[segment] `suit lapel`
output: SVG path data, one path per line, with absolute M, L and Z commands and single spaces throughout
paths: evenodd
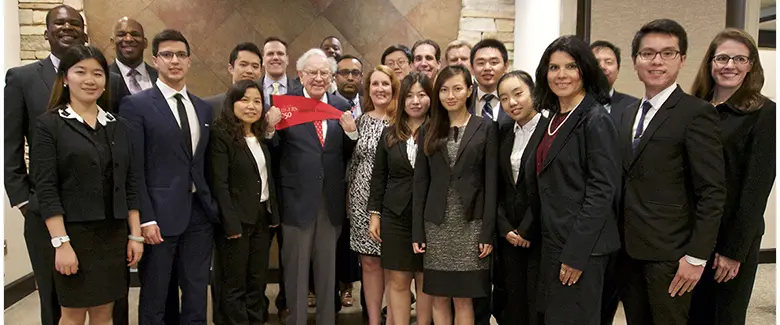
M 251 151 L 247 142 L 245 142 L 241 147 L 241 151 L 244 153 L 246 158 L 248 158 L 251 164 L 254 168 L 257 173 L 258 177 L 260 175 L 259 168 L 256 161 L 254 156 Z M 266 162 L 268 161 L 264 151 L 263 153 L 265 158 L 266 158 Z
M 124 89 L 127 94 L 132 94 L 129 90 L 129 88 L 126 83 L 123 75 L 116 62 L 115 62 L 109 66 L 109 70 L 112 72 L 117 73 L 120 77 L 119 79 Z
M 198 119 L 197 124 L 199 130 L 200 135 L 198 143 L 197 143 L 195 152 L 193 152 L 193 156 L 197 156 L 204 152 L 206 144 L 208 143 L 209 134 L 208 129 L 210 126 L 208 122 L 212 116 L 209 113 L 207 107 L 201 107 L 200 102 L 193 100 L 197 97 L 188 92 L 188 96 L 195 110 Z
M 178 134 L 175 141 L 179 144 L 180 151 L 179 152 L 185 161 L 190 159 L 189 151 L 186 147 L 184 140 L 181 135 L 181 129 L 166 100 L 157 86 L 153 86 L 154 90 L 152 94 L 153 103 L 158 112 L 166 121 L 170 128 L 175 130 L 174 134 Z
M 505 171 L 504 176 L 510 184 L 514 184 L 513 174 L 511 162 L 511 155 L 513 148 L 515 136 L 514 132 L 514 128 L 510 128 L 507 135 L 501 145 L 500 152 L 500 163 L 502 167 L 501 169 Z
M 56 78 L 56 72 L 53 64 L 50 57 L 47 57 L 46 59 L 39 61 L 38 70 L 41 77 L 46 86 L 47 86 L 49 91 L 51 91 L 53 87 L 54 82 Z
M 400 151 L 400 155 L 401 155 L 405 163 L 404 165 L 405 167 L 413 170 L 412 166 L 409 160 L 409 157 L 407 151 L 407 143 L 404 141 L 398 141 L 396 146 L 395 147 Z M 384 137 L 379 141 L 385 141 Z
M 464 133 L 459 145 L 458 151 L 456 156 L 455 163 L 456 165 L 465 148 L 466 147 L 478 128 L 483 124 L 479 123 L 485 121 L 479 121 L 479 118 L 474 118 L 474 116 L 471 116 L 465 128 Z
M 144 63 L 146 66 L 147 72 L 150 78 L 151 83 L 154 84 L 156 81 L 158 77 L 158 74 L 156 69 L 145 63 Z
M 590 107 L 595 100 L 590 95 L 586 95 L 582 101 L 568 117 L 568 119 L 564 121 L 557 133 L 549 149 L 542 168 L 542 171 L 547 168 L 552 161 L 557 155 L 570 137 L 572 132 L 579 124 L 584 111 Z
M 633 126 L 641 101 L 635 105 L 626 107 L 626 112 L 622 115 L 622 119 L 620 127 L 619 141 L 622 145 L 623 151 L 623 161 L 624 167 L 627 171 L 633 161 L 634 154 L 632 145 L 633 137 Z
M 96 146 L 96 143 L 91 135 L 90 135 L 80 121 L 74 118 L 63 118 L 67 125 L 73 129 L 80 134 L 94 145 Z
M 669 110 L 674 108 L 679 100 L 682 98 L 683 92 L 679 86 L 677 87 L 656 113 L 648 125 L 647 129 L 643 132 L 636 150 L 632 156 L 633 157 L 632 164 L 641 153 L 653 135 L 659 128 L 669 117 Z

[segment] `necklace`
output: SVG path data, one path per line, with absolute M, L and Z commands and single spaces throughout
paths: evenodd
M 577 108 L 575 105 L 575 108 L 568 112 L 566 116 L 562 122 L 556 127 L 554 131 L 551 128 L 554 118 L 552 119 L 548 125 L 547 132 L 548 136 L 552 136 L 556 134 L 559 130 L 566 122 L 571 114 Z

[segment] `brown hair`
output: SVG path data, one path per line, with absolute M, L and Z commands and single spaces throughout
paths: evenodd
M 731 40 L 738 42 L 744 45 L 748 48 L 751 67 L 739 89 L 726 101 L 736 108 L 745 112 L 759 109 L 767 99 L 760 92 L 764 83 L 764 74 L 758 53 L 758 49 L 754 40 L 747 32 L 739 29 L 727 28 L 716 35 L 710 44 L 703 58 L 691 90 L 691 94 L 707 101 L 711 101 L 714 95 L 715 82 L 712 76 L 712 62 L 715 52 L 720 45 L 726 41 Z
M 370 95 L 371 77 L 374 72 L 380 72 L 388 76 L 391 80 L 392 98 L 386 112 L 387 116 L 392 119 L 395 114 L 400 84 L 395 74 L 391 68 L 383 65 L 378 65 L 365 76 L 364 87 L 364 92 L 365 96 L 363 96 L 362 111 L 364 114 L 373 111 L 375 107 L 371 99 Z
M 419 84 L 427 95 L 432 99 L 432 84 L 429 78 L 424 73 L 416 72 L 412 72 L 405 77 L 401 83 L 398 99 L 398 108 L 395 115 L 390 124 L 386 137 L 386 141 L 387 147 L 391 147 L 399 142 L 406 141 L 411 137 L 415 136 L 416 131 L 413 133 L 408 124 L 409 116 L 405 111 L 406 105 L 405 100 L 411 89 L 415 84 Z M 426 114 L 426 122 L 430 114 L 430 105 Z
M 424 152 L 427 156 L 431 156 L 441 148 L 446 141 L 450 127 L 449 115 L 440 98 L 439 93 L 445 82 L 459 75 L 463 77 L 467 89 L 472 88 L 472 79 L 471 75 L 467 69 L 460 65 L 446 67 L 440 71 L 435 80 L 433 95 L 431 99 L 430 117 L 429 121 L 426 125 L 426 131 L 424 142 Z M 466 102 L 467 107 L 471 99 L 472 93 L 469 93 Z

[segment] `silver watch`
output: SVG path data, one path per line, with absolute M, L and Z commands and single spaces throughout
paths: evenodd
M 54 248 L 58 248 L 62 246 L 63 243 L 67 242 L 71 241 L 70 240 L 69 236 L 61 236 L 57 237 L 53 237 L 51 240 L 51 242 Z

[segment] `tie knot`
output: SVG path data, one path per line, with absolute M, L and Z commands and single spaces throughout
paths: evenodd
M 351 107 L 355 107 L 356 105 L 356 104 L 354 100 L 355 99 L 348 99 L 348 102 Z
M 173 95 L 174 98 L 180 101 L 183 99 L 183 95 L 181 93 L 177 93 Z
M 648 101 L 645 101 L 642 105 L 641 107 L 643 111 L 645 114 L 652 108 L 652 104 Z
M 485 94 L 483 97 L 483 99 L 487 102 L 488 102 L 492 101 L 495 97 L 495 95 L 491 94 Z
M 140 75 L 140 72 L 134 68 L 131 68 L 129 72 L 128 71 L 127 76 L 132 77 L 137 76 L 135 75 Z

